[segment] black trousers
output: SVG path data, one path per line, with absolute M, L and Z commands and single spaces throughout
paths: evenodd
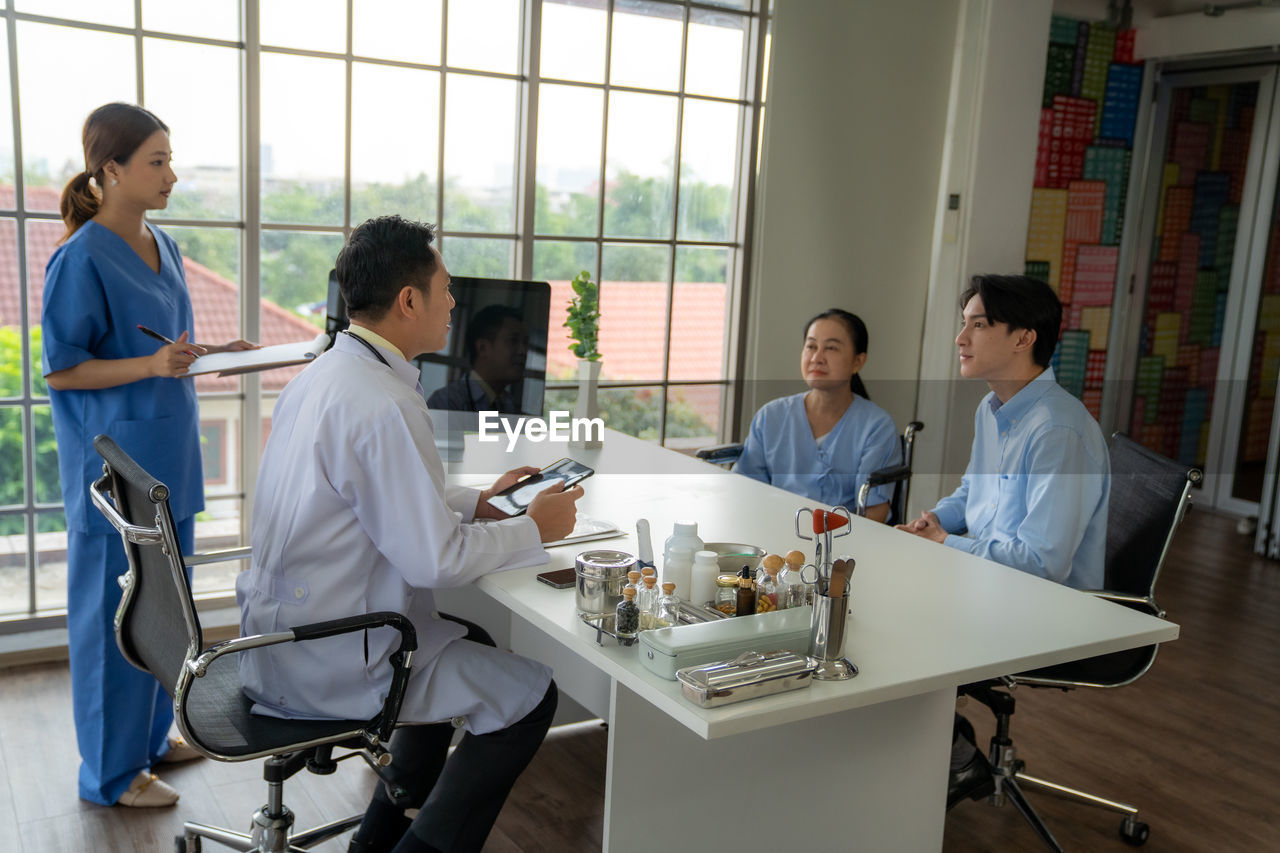
M 455 730 L 449 723 L 400 727 L 394 734 L 389 745 L 394 760 L 388 769 L 393 782 L 409 791 L 411 802 L 422 803 L 409 831 L 428 847 L 449 853 L 480 851 L 514 783 L 535 754 L 549 728 L 557 706 L 558 692 L 553 681 L 535 709 L 508 728 L 482 735 L 466 733 L 450 758 L 448 752 Z M 365 820 L 387 823 L 386 816 L 402 815 L 380 784 Z M 467 627 L 465 640 L 495 646 L 489 634 L 481 627 L 460 618 L 440 614 Z M 385 837 L 386 826 L 362 826 L 355 839 Z

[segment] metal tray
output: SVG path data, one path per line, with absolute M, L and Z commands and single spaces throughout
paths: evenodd
M 615 629 L 615 614 L 611 613 L 597 616 L 580 614 L 581 621 L 596 630 L 596 642 L 601 645 L 606 645 L 606 636 L 616 643 L 633 646 L 638 640 L 619 641 Z M 712 608 L 680 601 L 680 624 L 695 624 L 728 618 L 726 614 Z
M 748 651 L 731 660 L 683 668 L 676 672 L 684 697 L 701 707 L 710 708 L 811 686 L 813 673 L 819 663 L 813 658 L 786 649 L 764 652 Z

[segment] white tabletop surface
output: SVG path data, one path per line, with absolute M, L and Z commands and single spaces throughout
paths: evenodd
M 574 590 L 556 590 L 535 580 L 542 567 L 493 574 L 478 582 L 483 591 L 702 737 L 717 737 L 856 708 L 988 678 L 1176 638 L 1176 625 L 861 518 L 854 518 L 848 535 L 834 540 L 835 555 L 855 557 L 845 654 L 860 667 L 860 675 L 846 682 L 815 682 L 811 688 L 714 709 L 701 709 L 682 697 L 677 683 L 654 676 L 640 663 L 638 647 L 597 646 L 595 631 L 576 617 Z M 567 454 L 597 469 L 585 483 L 579 510 L 628 530 L 627 537 L 549 549 L 551 569 L 572 566 L 574 554 L 591 547 L 609 547 L 636 553 L 635 521 L 649 518 L 657 557 L 675 521 L 697 520 L 702 540 L 749 543 L 780 554 L 797 548 L 813 558 L 813 543 L 795 536 L 795 511 L 814 502 L 620 433 L 607 432 L 602 450 L 574 450 L 561 444 L 523 442 L 508 453 L 506 442 L 484 443 L 469 435 L 461 460 L 448 464 L 452 481 L 473 486 L 521 464 L 546 465 Z

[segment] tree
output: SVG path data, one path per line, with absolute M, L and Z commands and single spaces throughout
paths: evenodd
M 0 505 L 24 504 L 26 493 L 23 446 L 22 408 L 18 406 L 0 408 Z M 42 502 L 55 502 L 61 498 L 56 441 L 49 406 L 32 406 L 36 498 Z M 21 331 L 16 326 L 0 326 L 0 397 L 22 397 Z M 24 527 L 23 518 L 16 516 L 0 517 L 0 535 L 22 534 Z M 39 364 L 41 357 L 39 326 L 32 328 L 31 352 L 32 364 Z M 65 525 L 51 520 L 52 516 L 41 516 L 41 529 L 65 529 Z M 42 394 L 44 386 L 42 378 L 35 391 Z

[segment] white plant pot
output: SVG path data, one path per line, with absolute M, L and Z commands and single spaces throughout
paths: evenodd
M 578 359 L 578 393 L 573 416 L 575 420 L 600 418 L 600 412 L 597 396 L 597 392 L 602 365 L 600 360 Z M 602 441 L 594 439 L 594 431 L 590 439 L 584 438 L 588 431 L 583 429 L 579 438 L 570 442 L 570 446 L 577 449 L 599 449 L 602 445 Z

